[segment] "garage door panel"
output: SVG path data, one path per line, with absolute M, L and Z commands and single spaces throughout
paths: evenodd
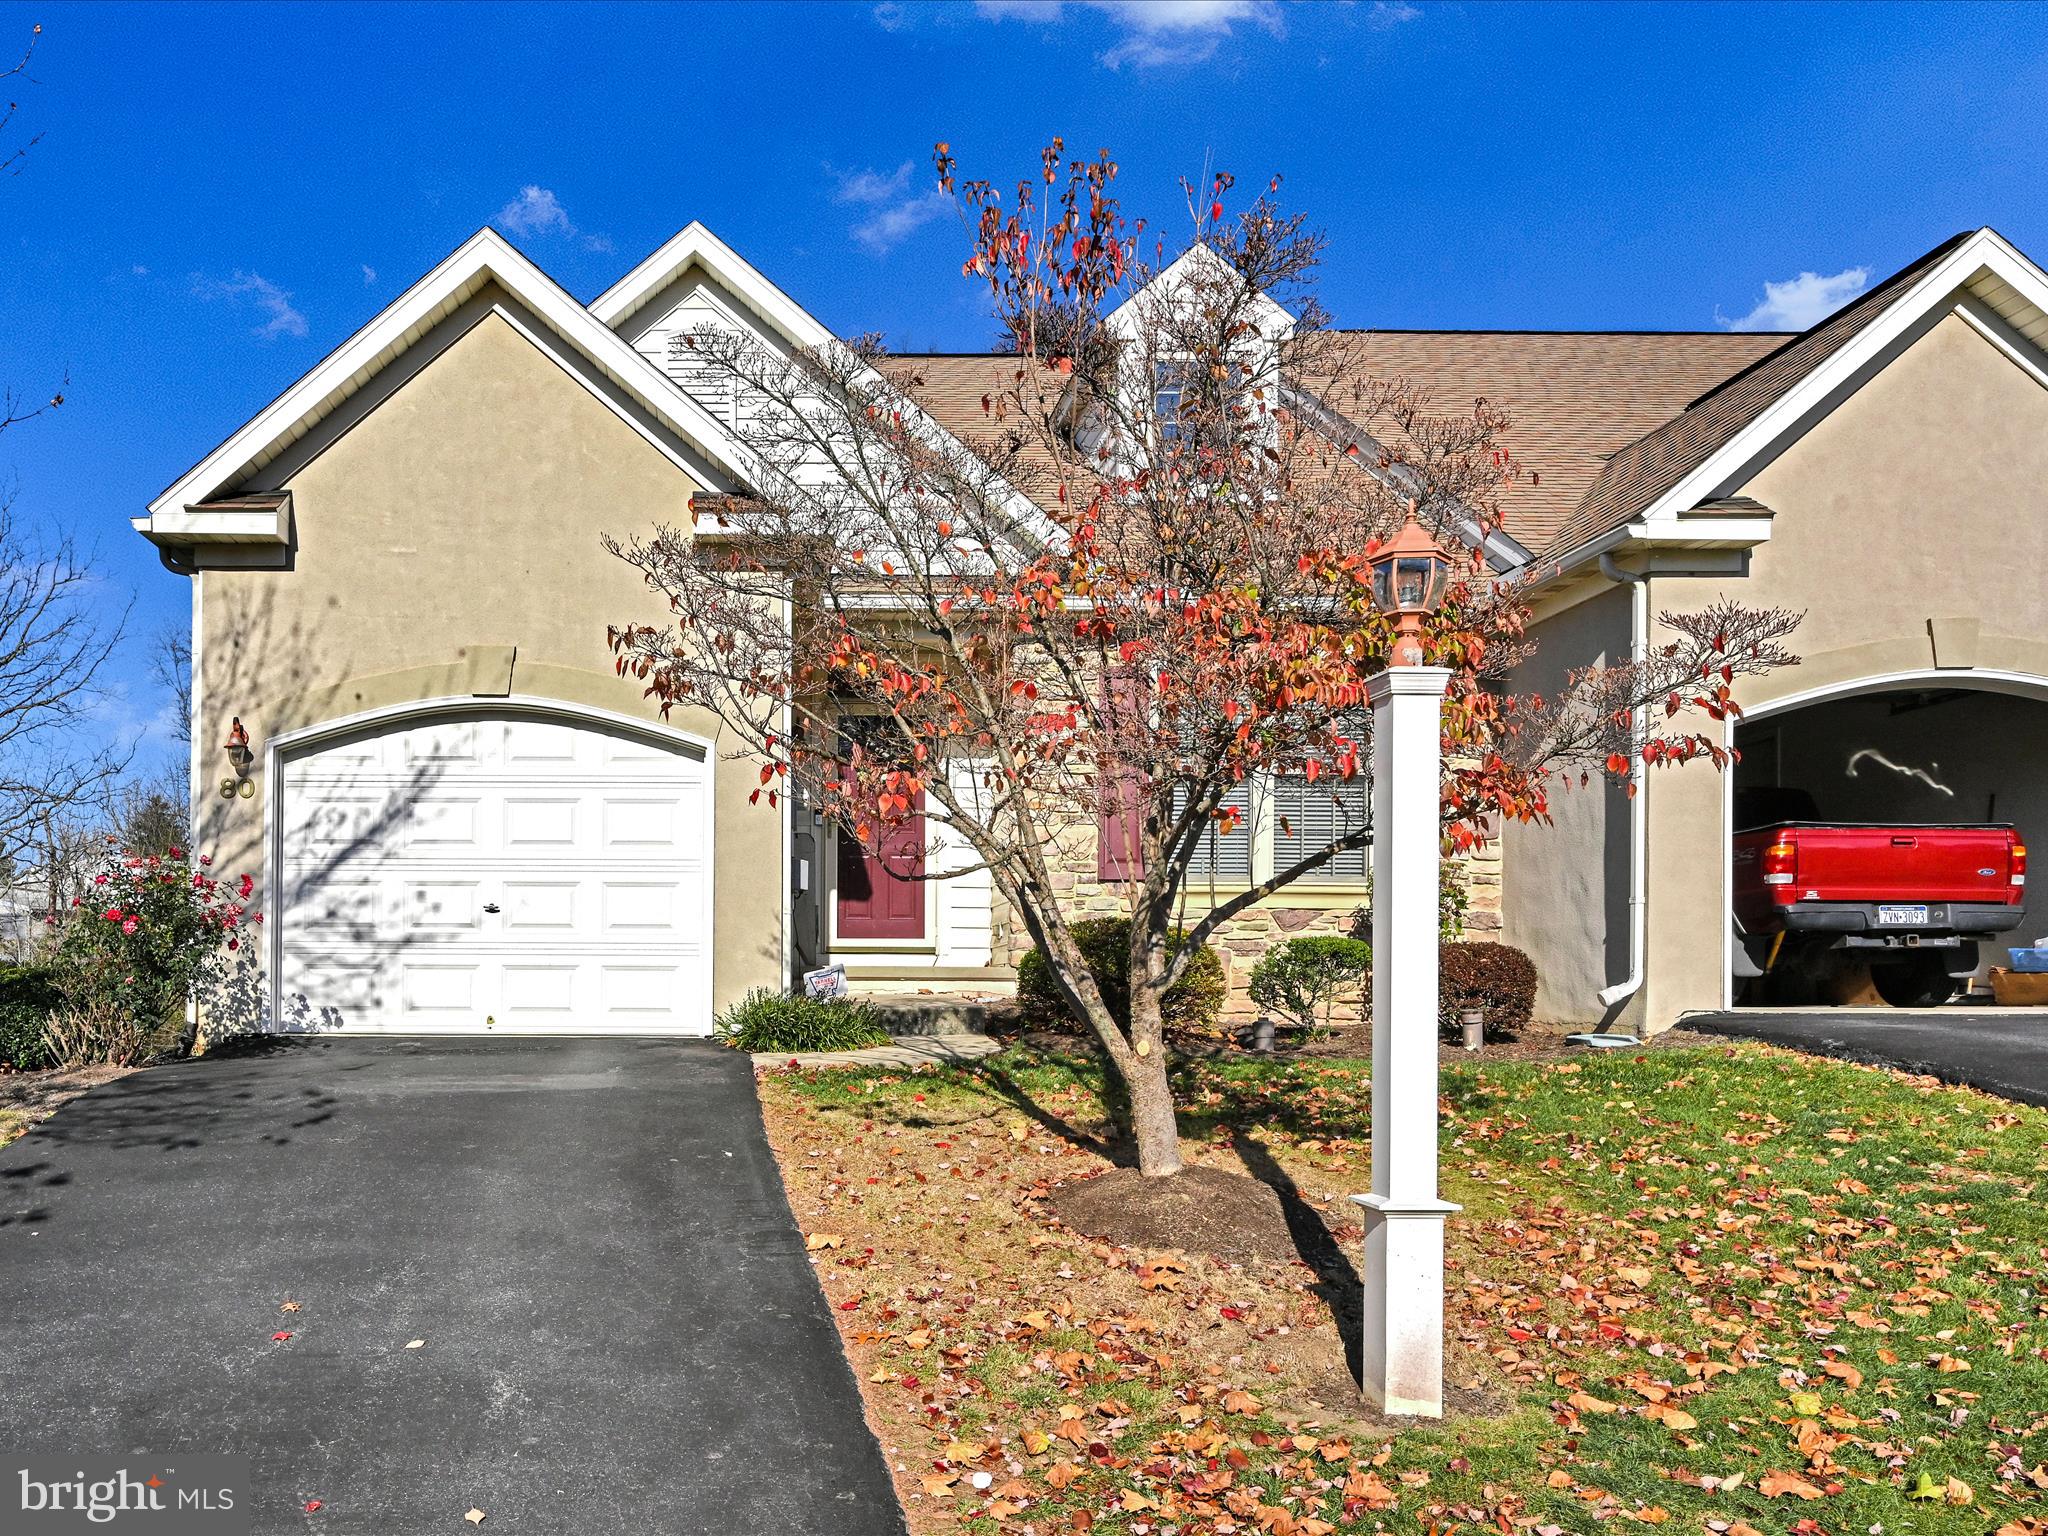
M 709 762 L 633 735 L 557 721 L 514 716 L 433 721 L 355 737 L 287 758 L 283 768 L 281 1017 L 287 1025 L 443 1032 L 494 1029 L 709 1032 Z
M 574 934 L 578 928 L 579 911 L 588 904 L 581 900 L 582 886 L 580 882 L 508 882 L 504 886 L 503 912 L 505 929 L 512 933 Z
M 505 799 L 503 822 L 507 846 L 516 850 L 573 850 L 577 847 L 580 801 L 570 797 L 543 799 L 520 796 Z
M 484 899 L 477 881 L 430 880 L 426 881 L 412 880 L 404 885 L 404 928 L 408 934 L 431 933 L 476 933 L 482 931 Z

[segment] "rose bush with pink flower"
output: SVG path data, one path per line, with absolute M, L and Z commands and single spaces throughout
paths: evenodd
M 196 1041 L 196 1024 L 187 1017 L 190 999 L 227 966 L 261 916 L 247 910 L 255 882 L 246 875 L 231 883 L 211 875 L 207 857 L 193 858 L 176 846 L 161 855 L 132 855 L 110 845 L 104 868 L 95 876 L 93 903 L 77 899 L 55 935 L 52 971 L 67 1006 L 52 1017 L 55 1054 L 132 1061 L 165 1054 L 188 1055 Z

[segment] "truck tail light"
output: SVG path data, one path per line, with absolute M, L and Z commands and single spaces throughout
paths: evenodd
M 2024 887 L 2026 883 L 2027 851 L 2023 844 L 2016 842 L 2012 845 L 2010 864 L 2011 869 L 2010 884 L 2014 887 Z
M 1771 842 L 1763 849 L 1760 864 L 1762 883 L 1767 886 L 1782 887 L 1791 886 L 1796 880 L 1797 845 L 1788 839 Z

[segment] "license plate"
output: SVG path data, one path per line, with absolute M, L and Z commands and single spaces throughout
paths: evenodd
M 1928 907 L 1924 905 L 1883 905 L 1878 908 L 1878 919 L 1880 926 L 1925 926 L 1928 921 Z

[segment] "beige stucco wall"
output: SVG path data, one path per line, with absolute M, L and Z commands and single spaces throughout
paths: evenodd
M 2037 576 L 2048 556 L 2048 392 L 1961 319 L 1951 314 L 1741 488 L 1776 512 L 1771 539 L 1756 550 L 1748 577 L 1723 581 L 1654 578 L 1651 614 L 1701 608 L 1723 591 L 1752 606 L 1780 605 L 1806 612 L 1792 645 L 1803 665 L 1739 684 L 1736 697 L 1748 710 L 1826 686 L 1937 666 L 2009 670 L 2048 676 L 2048 589 Z M 1710 766 L 1700 763 L 1651 773 L 1647 789 L 1649 866 L 1648 963 L 1640 1019 L 1663 1028 L 1684 1012 L 1722 1005 L 1726 898 L 1722 780 Z
M 1575 780 L 1552 787 L 1549 823 L 1508 823 L 1502 833 L 1501 940 L 1525 951 L 1537 967 L 1539 986 L 1536 1009 L 1538 1018 L 1583 1021 L 1601 1016 L 1596 993 L 1626 976 L 1628 965 L 1628 809 L 1625 794 L 1602 777 L 1582 786 Z M 1531 627 L 1534 653 L 1510 680 L 1513 693 L 1555 696 L 1573 668 L 1627 660 L 1630 643 L 1630 598 L 1616 586 Z
M 296 547 L 288 570 L 204 570 L 199 577 L 200 787 L 218 783 L 230 716 L 242 718 L 259 752 L 254 799 L 201 798 L 200 844 L 224 871 L 263 876 L 264 742 L 286 731 L 408 701 L 506 691 L 505 648 L 515 648 L 509 691 L 653 719 L 636 686 L 613 675 L 606 623 L 662 616 L 635 572 L 599 546 L 602 533 L 626 537 L 660 523 L 685 524 L 693 480 L 551 355 L 484 304 L 468 330 L 310 458 L 272 473 L 293 495 Z M 747 763 L 724 761 L 715 746 L 714 1007 L 781 979 L 782 828 L 776 811 L 746 803 L 757 777 Z M 717 743 L 717 723 L 700 712 L 676 711 L 669 724 Z

